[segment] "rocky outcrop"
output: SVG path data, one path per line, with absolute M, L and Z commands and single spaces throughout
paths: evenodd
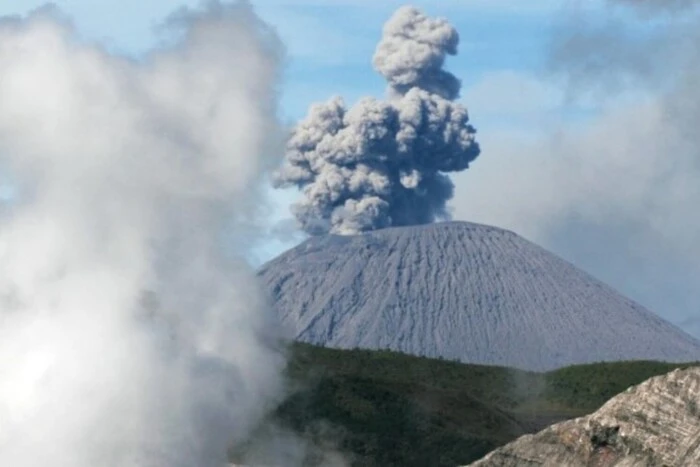
M 649 467 L 653 466 L 682 467 L 700 467 L 700 366 L 684 370 L 676 370 L 666 375 L 652 378 L 637 386 L 632 387 L 612 399 L 593 414 L 554 425 L 534 435 L 527 435 L 493 452 L 468 467 L 526 467 L 531 466 L 562 467 Z

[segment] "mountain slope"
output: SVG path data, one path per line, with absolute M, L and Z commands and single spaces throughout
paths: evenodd
M 481 460 L 469 465 L 473 467 L 567 466 L 574 467 L 601 466 L 635 467 L 658 466 L 693 467 L 700 465 L 700 367 L 692 367 L 652 378 L 613 398 L 592 415 L 554 425 L 535 435 L 527 435 L 491 453 Z
M 264 265 L 258 273 L 283 322 L 297 339 L 306 342 L 341 348 L 389 349 L 419 355 L 452 359 L 473 363 L 508 366 L 531 370 L 546 370 L 568 365 L 599 361 L 632 360 L 690 361 L 700 359 L 700 343 L 667 322 L 551 253 L 509 231 L 473 223 L 452 222 L 421 226 L 384 229 L 354 236 L 325 236 L 312 238 Z

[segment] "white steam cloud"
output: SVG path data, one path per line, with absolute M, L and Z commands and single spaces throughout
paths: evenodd
M 307 117 L 295 127 L 287 145 L 285 164 L 277 174 L 275 182 L 278 187 L 295 186 L 303 190 L 303 199 L 293 206 L 293 211 L 303 230 L 312 235 L 328 233 L 349 234 L 391 226 L 422 224 L 450 218 L 445 204 L 453 195 L 454 187 L 447 173 L 465 170 L 480 152 L 466 108 L 453 101 L 459 96 L 460 80 L 442 69 L 446 56 L 456 54 L 459 37 L 455 29 L 443 19 L 428 17 L 415 8 L 407 6 L 399 9 L 387 22 L 374 56 L 374 66 L 389 82 L 389 101 L 365 97 L 348 110 L 340 97 L 312 106 Z
M 9 176 L 16 192 L 0 211 L 0 465 L 18 467 L 204 467 L 224 465 L 228 446 L 246 437 L 274 401 L 280 389 L 284 356 L 280 353 L 275 322 L 256 291 L 253 275 L 239 257 L 247 249 L 248 230 L 261 199 L 260 187 L 269 169 L 278 165 L 284 136 L 276 118 L 277 94 L 282 49 L 276 37 L 245 3 L 230 5 L 211 2 L 203 10 L 181 10 L 164 27 L 175 39 L 140 62 L 114 56 L 99 47 L 81 43 L 71 25 L 53 9 L 42 9 L 25 18 L 0 19 L 0 167 Z

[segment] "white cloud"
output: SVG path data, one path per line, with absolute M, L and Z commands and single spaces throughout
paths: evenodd
M 211 5 L 211 10 L 182 15 L 178 24 L 184 34 L 176 46 L 153 52 L 145 63 L 130 61 L 75 41 L 75 32 L 49 12 L 0 24 L 0 165 L 8 171 L 19 192 L 0 217 L 0 465 L 23 467 L 56 466 L 63 467 L 144 465 L 178 467 L 223 465 L 230 442 L 244 440 L 279 395 L 284 358 L 275 347 L 279 336 L 275 318 L 256 291 L 255 278 L 240 258 L 248 252 L 264 198 L 259 189 L 267 171 L 277 164 L 283 138 L 275 110 L 281 63 L 279 43 L 246 8 Z M 221 244 L 225 226 L 230 242 Z

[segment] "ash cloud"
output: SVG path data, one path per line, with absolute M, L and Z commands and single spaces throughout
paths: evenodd
M 277 322 L 258 293 L 254 274 L 241 258 L 247 251 L 264 184 L 284 145 L 284 134 L 276 117 L 278 84 L 283 50 L 273 31 L 258 19 L 247 3 L 225 4 L 210 1 L 205 8 L 181 11 L 164 26 L 175 39 L 140 62 L 116 56 L 97 46 L 81 43 L 75 30 L 55 9 L 43 8 L 24 18 L 0 19 L 0 165 L 12 184 L 12 195 L 3 201 L 0 223 L 0 465 L 20 467 L 124 467 L 219 467 L 225 464 L 228 446 L 245 439 L 280 396 L 285 362 Z
M 459 38 L 457 31 L 444 19 L 428 17 L 414 7 L 402 7 L 384 25 L 382 38 L 376 49 L 373 61 L 375 68 L 388 82 L 393 91 L 401 95 L 416 87 L 450 100 L 456 99 L 459 95 L 461 84 L 457 77 L 442 69 L 447 55 L 456 55 Z
M 456 55 L 459 35 L 444 19 L 428 17 L 415 8 L 407 6 L 398 9 L 385 25 L 373 59 L 374 67 L 388 81 L 388 100 L 365 97 L 348 109 L 340 96 L 312 105 L 306 118 L 297 124 L 288 140 L 284 164 L 275 177 L 275 187 L 296 187 L 302 190 L 303 198 L 291 208 L 303 230 L 310 234 L 352 234 L 392 226 L 423 224 L 451 218 L 445 204 L 453 197 L 454 186 L 447 173 L 465 170 L 479 155 L 480 149 L 475 139 L 476 129 L 470 124 L 467 109 L 454 101 L 459 96 L 460 80 L 442 68 L 447 55 Z

